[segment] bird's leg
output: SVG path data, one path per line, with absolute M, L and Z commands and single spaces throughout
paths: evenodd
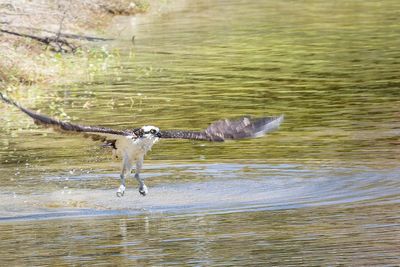
M 134 176 L 137 181 L 138 181 L 139 185 L 139 193 L 143 196 L 147 195 L 148 191 L 147 187 L 144 183 L 143 179 L 140 178 L 140 173 L 143 163 L 143 158 L 142 158 L 138 160 L 137 159 L 136 164 L 135 174 Z
M 130 172 L 132 167 L 129 160 L 124 159 L 121 170 L 120 179 L 121 183 L 116 193 L 116 194 L 118 197 L 122 197 L 124 195 L 126 187 L 125 184 L 125 179 L 127 175 L 129 175 Z
M 126 186 L 125 185 L 125 175 L 124 170 L 123 170 L 120 175 L 120 179 L 121 183 L 116 193 L 117 197 L 122 197 L 124 194 Z

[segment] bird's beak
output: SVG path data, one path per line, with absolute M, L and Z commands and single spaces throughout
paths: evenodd
M 155 135 L 159 138 L 161 138 L 161 132 L 159 132 Z

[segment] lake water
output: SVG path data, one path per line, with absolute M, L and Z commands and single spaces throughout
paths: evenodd
M 107 265 L 192 266 L 356 266 L 377 265 L 394 266 L 400 264 L 400 111 L 400 2 L 394 0 L 376 1 L 201 1 L 189 4 L 182 10 L 140 22 L 135 34 L 135 44 L 130 43 L 128 23 L 119 41 L 107 45 L 114 51 L 111 63 L 90 73 L 87 81 L 48 89 L 31 89 L 18 99 L 24 105 L 58 117 L 86 124 L 120 128 L 134 128 L 146 124 L 156 125 L 163 129 L 202 129 L 215 120 L 246 114 L 256 116 L 286 114 L 280 130 L 263 138 L 222 143 L 163 140 L 154 146 L 145 163 L 143 174 L 149 187 L 149 196 L 140 197 L 134 179 L 128 181 L 128 190 L 123 198 L 117 198 L 119 163 L 110 161 L 110 155 L 93 142 L 72 136 L 63 136 L 37 127 L 19 112 L 1 104 L 0 153 L 0 262 L 12 266 Z

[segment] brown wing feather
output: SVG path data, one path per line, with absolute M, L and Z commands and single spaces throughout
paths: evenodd
M 230 139 L 232 140 L 239 139 L 261 137 L 267 133 L 277 129 L 284 119 L 283 115 L 275 117 L 269 117 L 255 118 L 245 117 L 235 120 L 224 119 L 213 123 L 208 128 L 203 131 L 167 130 L 161 132 L 161 138 L 191 139 L 196 140 L 214 141 L 219 142 Z
M 208 135 L 204 132 L 189 131 L 181 130 L 164 130 L 160 131 L 161 138 L 174 139 L 184 139 L 201 140 L 205 140 L 212 141 Z
M 25 108 L 21 106 L 17 103 L 5 97 L 0 92 L 0 98 L 6 103 L 15 106 L 34 120 L 35 124 L 42 125 L 49 128 L 53 128 L 54 130 L 66 133 L 81 133 L 85 137 L 89 137 L 96 141 L 114 140 L 123 136 L 130 136 L 135 137 L 135 134 L 131 131 L 125 131 L 95 126 L 87 126 L 65 122 L 40 114 Z

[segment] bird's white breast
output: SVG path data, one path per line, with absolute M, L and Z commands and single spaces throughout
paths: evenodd
M 129 137 L 123 137 L 125 138 L 118 139 L 116 143 L 117 150 L 116 148 L 115 154 L 119 157 L 124 158 L 128 158 L 132 161 L 143 158 L 146 154 L 158 140 L 158 138 L 136 138 L 136 139 Z

